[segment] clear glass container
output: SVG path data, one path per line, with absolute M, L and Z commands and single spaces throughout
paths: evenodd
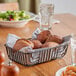
M 74 34 L 73 33 L 71 39 L 71 43 L 72 55 L 72 64 L 75 65 L 76 65 L 76 35 Z
M 43 30 L 47 30 L 51 28 L 52 27 L 52 23 L 54 12 L 54 5 L 52 0 L 41 0 L 40 7 L 40 14 L 39 12 L 40 16 L 40 29 Z

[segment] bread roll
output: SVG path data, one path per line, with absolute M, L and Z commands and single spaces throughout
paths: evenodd
M 34 45 L 34 49 L 36 49 L 41 48 L 42 44 L 39 40 L 32 40 L 32 41 Z
M 46 30 L 42 31 L 39 35 L 38 33 L 37 39 L 42 43 L 44 43 L 47 39 L 50 34 L 51 36 L 51 32 L 49 30 Z
M 61 44 L 63 42 L 63 38 L 59 37 L 61 36 L 54 35 L 50 35 L 46 41 L 47 42 L 55 42 Z
M 47 42 L 43 44 L 42 47 L 43 48 L 49 47 L 53 47 L 58 46 L 58 43 L 54 42 Z
M 15 44 L 13 48 L 13 50 L 14 48 L 16 52 L 17 51 L 24 47 L 31 46 L 32 49 L 34 46 L 34 45 L 30 40 L 22 39 L 18 39 Z

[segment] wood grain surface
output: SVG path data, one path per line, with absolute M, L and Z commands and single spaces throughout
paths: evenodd
M 18 76 L 55 76 L 56 71 L 61 68 L 63 67 L 71 64 L 71 50 L 70 45 L 67 52 L 67 54 L 61 59 L 59 59 L 52 61 L 37 65 L 29 67 L 23 66 L 19 64 L 15 63 L 19 66 L 20 70 L 20 75 Z M 9 28 L 1 27 L 0 25 L 0 50 L 4 52 L 6 55 L 6 59 L 8 59 L 6 52 L 6 50 L 4 46 L 4 45 L 6 42 L 6 38 L 8 34 L 9 33 L 16 34 L 16 35 L 21 37 L 24 38 L 30 38 L 32 34 L 33 31 L 38 27 L 39 27 L 39 23 L 34 21 L 30 21 L 27 25 L 26 24 L 24 28 Z M 55 15 L 55 18 L 61 21 L 60 22 L 59 24 L 54 24 L 51 30 L 53 34 L 60 35 L 60 36 L 64 36 L 68 35 L 72 33 L 75 33 L 76 35 L 76 16 L 74 16 L 70 14 L 58 14 L 60 15 Z

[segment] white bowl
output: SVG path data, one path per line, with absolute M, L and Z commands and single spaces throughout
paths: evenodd
M 17 28 L 24 27 L 26 23 L 27 24 L 31 19 L 32 21 L 35 17 L 35 14 L 28 12 L 27 13 L 32 17 L 29 19 L 17 21 L 0 21 L 0 26 L 5 27 L 13 27 Z
M 56 76 L 61 76 L 62 72 L 67 68 L 65 67 L 60 69 L 56 72 Z
M 67 67 L 64 67 L 60 69 L 56 72 L 56 76 L 61 76 L 62 72 L 65 71 L 68 66 L 66 66 Z M 69 66 L 73 66 L 74 65 L 69 65 Z

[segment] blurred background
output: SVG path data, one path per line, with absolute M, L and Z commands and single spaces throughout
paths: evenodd
M 74 15 L 76 15 L 76 0 L 53 0 L 53 2 L 55 6 L 55 14 L 66 13 L 70 13 Z M 14 2 L 18 2 L 19 6 L 19 9 L 22 10 L 29 11 L 37 14 L 39 12 L 39 8 L 40 0 L 0 0 L 0 3 L 5 3 Z

